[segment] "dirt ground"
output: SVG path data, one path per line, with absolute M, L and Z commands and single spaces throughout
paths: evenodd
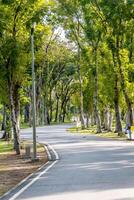
M 38 153 L 39 161 L 34 163 L 29 159 L 25 159 L 24 156 L 24 150 L 22 150 L 21 155 L 17 156 L 16 155 L 14 152 L 2 153 L 0 153 L 0 196 L 1 196 L 6 192 L 12 188 L 22 180 L 30 174 L 37 170 L 40 167 L 47 162 L 47 155 L 44 148 L 42 146 L 38 151 L 37 149 Z

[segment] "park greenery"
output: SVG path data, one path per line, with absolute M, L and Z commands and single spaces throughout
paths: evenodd
M 31 48 L 31 30 L 35 22 L 34 36 L 35 66 L 36 82 L 36 125 L 41 126 L 53 123 L 59 123 L 73 120 L 80 121 L 82 129 L 94 126 L 96 127 L 96 133 L 100 133 L 104 130 L 108 131 L 112 131 L 121 135 L 123 131 L 123 124 L 126 123 L 132 126 L 134 122 L 134 23 L 134 5 L 133 0 L 42 0 L 0 0 L 0 118 L 1 128 L 4 132 L 3 139 L 9 139 L 13 137 L 14 145 L 17 154 L 20 154 L 20 125 L 25 125 L 32 126 L 32 72 L 31 65 L 32 61 Z

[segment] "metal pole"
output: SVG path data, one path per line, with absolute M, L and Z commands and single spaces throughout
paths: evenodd
M 33 119 L 32 121 L 33 127 L 33 160 L 36 160 L 37 158 L 36 142 L 36 98 L 35 94 L 36 96 L 35 92 L 36 94 L 35 89 L 35 76 L 34 65 L 34 61 L 35 57 L 34 56 L 34 30 L 35 26 L 33 23 L 33 26 L 31 30 L 31 42 L 32 58 L 32 94 L 33 92 L 32 97 L 32 113 L 33 117 L 32 115 Z

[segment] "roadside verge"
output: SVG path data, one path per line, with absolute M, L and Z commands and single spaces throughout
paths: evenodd
M 46 152 L 48 156 L 48 162 L 46 163 L 37 170 L 24 179 L 18 184 L 13 188 L 6 193 L 1 197 L 0 196 L 0 200 L 14 200 L 22 193 L 26 190 L 33 184 L 44 174 L 56 164 L 59 159 L 59 157 L 56 151 L 48 144 L 44 144 L 44 146 L 46 150 Z

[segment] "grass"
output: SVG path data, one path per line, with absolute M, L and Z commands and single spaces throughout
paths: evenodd
M 21 123 L 21 129 L 31 128 L 29 127 L 31 126 L 27 123 Z
M 55 122 L 53 121 L 49 124 L 52 125 L 62 125 L 72 123 L 72 121 L 67 120 L 64 122 Z
M 120 136 L 119 137 L 117 133 L 111 132 L 104 132 L 106 133 L 101 133 L 97 134 L 98 136 L 103 137 L 114 139 L 120 139 L 118 140 L 122 139 L 126 139 L 125 140 L 127 139 L 125 135 Z
M 74 133 L 84 134 L 85 136 L 85 134 L 88 135 L 98 135 L 96 136 L 102 137 L 114 139 L 127 139 L 125 135 L 119 136 L 118 135 L 118 134 L 113 132 L 109 132 L 103 131 L 102 133 L 98 133 L 96 134 L 96 126 L 93 126 L 87 129 L 82 130 L 81 127 L 73 127 L 68 129 L 69 132 Z
M 92 128 L 82 129 L 80 128 L 82 127 L 72 127 L 67 130 L 71 132 L 73 133 L 77 133 L 86 134 L 94 134 L 96 130 L 96 127 L 94 126 L 90 127 Z
M 12 142 L 2 141 L 1 139 L 0 144 L 0 153 L 4 153 L 9 152 L 13 150 L 13 143 Z
M 1 140 L 0 141 L 0 153 L 3 154 L 1 153 L 6 153 L 14 151 L 13 148 L 13 142 L 9 142 Z M 25 146 L 30 145 L 32 148 L 32 142 L 30 141 L 22 141 L 20 145 L 21 145 L 21 149 L 25 149 Z M 37 142 L 37 147 L 39 152 L 43 150 L 44 146 L 42 144 L 38 144 Z

